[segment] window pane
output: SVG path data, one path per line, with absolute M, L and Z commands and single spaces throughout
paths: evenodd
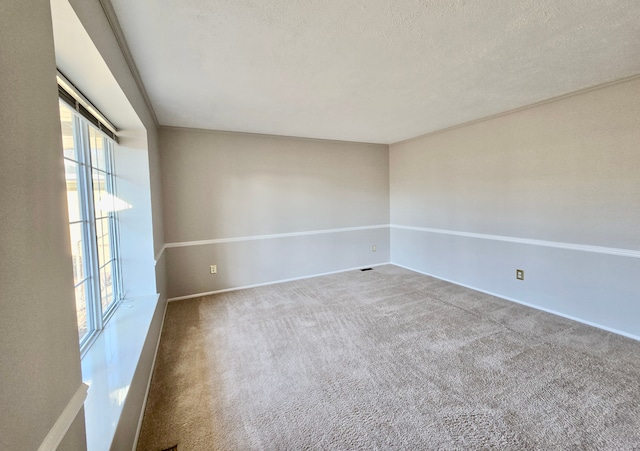
M 92 167 L 97 168 L 103 171 L 106 171 L 105 154 L 104 139 L 101 133 L 96 130 L 95 128 L 90 126 L 89 131 L 91 155 L 91 163 Z
M 79 175 L 78 170 L 79 166 L 77 163 L 64 159 L 65 167 L 65 174 L 67 190 L 67 197 L 69 222 L 74 222 L 82 220 L 82 212 L 80 204 L 80 200 L 78 186 Z
M 102 266 L 111 259 L 111 253 L 109 231 L 109 219 L 107 218 L 96 220 L 96 234 L 98 250 L 99 261 L 98 262 L 100 267 Z
M 77 322 L 80 341 L 85 337 L 89 331 L 87 319 L 87 307 L 86 288 L 89 283 L 85 282 L 78 286 L 75 291 L 76 302 Z
M 59 108 L 60 114 L 64 157 L 77 161 L 78 159 L 75 147 L 73 130 L 74 116 L 72 110 L 66 105 L 61 102 Z
M 106 169 L 107 173 L 111 174 L 115 174 L 115 165 L 114 156 L 113 143 L 107 140 L 106 139 L 105 146 Z
M 105 267 L 100 270 L 101 301 L 102 307 L 102 313 L 106 312 L 114 300 L 113 286 L 112 275 L 112 263 L 108 263 Z
M 77 115 L 73 109 L 61 102 L 60 107 L 61 127 L 66 178 L 71 250 L 76 299 L 78 326 L 81 345 L 86 344 L 86 338 L 103 326 L 98 312 L 104 312 L 111 308 L 118 297 L 118 282 L 114 279 L 118 272 L 118 261 L 115 255 L 117 236 L 117 202 L 123 203 L 116 198 L 115 178 L 112 174 L 114 164 L 111 153 L 113 143 L 85 119 Z M 94 227 L 96 236 L 91 236 Z
M 86 225 L 82 223 L 70 224 L 71 251 L 73 264 L 74 280 L 74 285 L 76 285 L 85 278 L 83 251 L 84 248 L 83 243 L 83 226 Z
M 96 218 L 104 217 L 108 215 L 109 211 L 113 211 L 113 197 L 108 193 L 106 183 L 106 174 L 93 168 L 92 173 L 94 196 L 94 206 Z

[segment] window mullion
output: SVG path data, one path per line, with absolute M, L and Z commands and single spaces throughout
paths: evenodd
M 79 197 L 80 207 L 82 241 L 82 255 L 84 275 L 84 279 L 82 283 L 86 283 L 84 292 L 85 302 L 85 309 L 87 332 L 83 341 L 81 341 L 81 348 L 90 341 L 91 337 L 96 331 L 95 317 L 92 298 L 92 266 L 89 242 L 91 238 L 89 228 L 90 218 L 85 207 L 87 195 L 86 182 L 86 172 L 83 162 L 84 148 L 82 127 L 83 128 L 82 122 L 78 116 L 74 113 L 73 118 L 73 135 L 77 164 L 77 188 Z
M 83 187 L 82 191 L 84 195 L 83 204 L 85 217 L 87 221 L 87 232 L 88 236 L 86 241 L 87 245 L 88 265 L 87 272 L 90 276 L 89 288 L 91 295 L 90 294 L 87 308 L 91 316 L 93 331 L 102 329 L 103 325 L 100 298 L 100 282 L 98 264 L 97 236 L 96 231 L 93 186 L 90 150 L 89 127 L 86 123 L 76 116 L 76 120 L 78 124 L 79 136 L 79 141 L 81 144 L 81 150 L 80 155 L 82 167 L 83 183 Z
M 74 265 L 74 286 L 76 290 L 76 307 L 81 354 L 86 351 L 118 306 L 122 297 L 122 273 L 119 267 L 118 204 L 116 189 L 114 153 L 114 141 L 102 131 L 93 127 L 87 119 L 61 102 L 60 113 L 69 213 L 69 230 L 72 244 L 71 249 Z M 109 260 L 100 267 L 102 255 Z M 96 208 L 103 213 L 97 218 Z
M 115 199 L 117 199 L 116 184 L 114 179 L 115 175 L 113 148 L 113 143 L 105 138 L 106 159 L 105 157 L 107 177 L 106 176 L 107 189 L 114 201 L 113 207 L 109 213 L 109 235 L 110 245 L 112 253 L 111 258 L 114 262 L 111 267 L 112 275 L 113 298 L 117 301 L 122 300 L 120 264 L 115 263 L 120 261 L 119 247 L 118 212 L 118 206 L 115 205 Z
M 120 222 L 119 217 L 120 213 L 120 209 L 116 208 L 114 212 L 115 228 L 116 230 L 115 241 L 117 264 L 117 270 L 118 296 L 120 300 L 124 299 L 125 295 L 123 278 L 123 274 L 121 266 L 120 241 L 120 229 L 119 231 Z M 116 175 L 117 174 L 116 167 L 115 146 L 113 142 L 110 142 L 111 156 L 110 155 L 112 175 L 114 184 L 114 197 L 118 194 L 117 190 Z

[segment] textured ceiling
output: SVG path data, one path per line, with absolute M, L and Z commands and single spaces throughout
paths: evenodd
M 163 125 L 381 143 L 391 143 L 502 112 L 585 88 L 640 73 L 640 1 L 636 0 L 395 0 L 164 0 L 111 0 L 159 121 Z

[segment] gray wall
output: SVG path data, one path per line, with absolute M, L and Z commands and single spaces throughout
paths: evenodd
M 261 240 L 249 239 L 256 236 L 382 225 L 389 224 L 388 170 L 388 146 L 175 128 L 160 128 L 166 242 L 170 245 L 196 241 L 206 241 L 198 245 L 166 248 L 169 297 L 177 297 L 334 271 L 389 261 L 389 228 L 345 231 Z M 218 275 L 209 275 L 209 264 L 218 264 Z M 238 241 L 211 243 L 207 241 L 241 237 Z M 378 252 L 371 252 L 375 243 Z
M 572 96 L 492 119 L 390 146 L 391 225 L 408 226 L 418 229 L 391 227 L 392 262 L 443 278 L 640 337 L 640 285 L 636 282 L 640 269 L 640 204 L 640 78 Z M 515 268 L 525 269 L 525 281 L 515 281 Z
M 56 66 L 49 0 L 26 2 L 9 0 L 0 3 L 1 79 L 1 103 L 0 162 L 3 173 L 0 182 L 2 217 L 0 224 L 0 328 L 2 335 L 0 342 L 0 377 L 3 387 L 0 392 L 0 404 L 4 410 L 0 423 L 0 444 L 4 450 L 37 449 L 81 383 L 80 365 L 68 228 L 56 81 Z M 111 71 L 147 129 L 151 214 L 153 218 L 153 248 L 158 253 L 164 245 L 162 222 L 159 163 L 156 125 L 138 89 L 98 0 L 82 1 L 72 0 L 71 3 Z M 165 264 L 162 258 L 156 268 L 157 289 L 161 296 L 132 385 L 117 434 L 118 444 L 132 445 L 165 307 Z M 83 449 L 85 445 L 84 415 L 81 410 L 61 445 L 61 449 Z M 93 99 L 92 92 L 84 92 Z
M 10 450 L 32 450 L 37 449 L 81 383 L 80 366 L 66 200 L 50 7 L 48 0 L 3 0 L 0 4 L 0 81 L 0 167 L 2 171 L 0 178 L 0 328 L 2 335 L 0 342 L 0 404 L 2 411 L 0 422 L 0 448 Z M 80 413 L 65 440 L 65 444 L 81 450 L 84 445 L 84 423 Z
M 149 109 L 123 54 L 122 50 L 99 0 L 68 0 L 110 71 L 146 129 L 147 151 L 149 178 L 149 192 L 152 223 L 148 233 L 153 233 L 152 242 L 153 252 L 161 257 L 155 266 L 156 289 L 160 296 L 150 327 L 127 397 L 115 434 L 114 440 L 112 445 L 114 449 L 132 449 L 148 382 L 150 377 L 155 351 L 160 335 L 162 321 L 166 305 L 166 270 L 165 257 L 159 254 L 164 245 L 164 233 L 162 220 L 161 178 L 159 157 L 158 130 L 152 113 Z M 153 265 L 153 256 L 150 252 L 148 262 Z M 146 186 L 139 188 L 146 190 Z

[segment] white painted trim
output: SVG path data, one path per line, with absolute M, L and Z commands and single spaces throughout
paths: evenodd
M 503 299 L 532 308 L 538 310 L 562 317 L 587 325 L 619 335 L 639 341 L 640 341 L 640 337 L 626 332 L 615 329 L 570 315 L 513 298 L 500 294 L 489 291 L 448 279 L 393 262 L 391 264 L 414 272 L 428 276 L 480 292 Z
M 300 280 L 323 276 L 358 270 L 365 268 L 371 268 L 391 264 L 388 262 L 387 262 L 370 265 L 364 265 L 352 268 L 304 276 L 294 278 L 284 279 L 246 286 L 242 286 L 207 292 L 184 296 L 179 297 L 169 298 L 167 302 L 172 302 L 206 296 L 220 293 L 229 292 L 253 288 Z
M 101 6 L 114 36 L 120 49 L 122 55 L 128 67 L 152 119 L 157 127 L 159 123 L 146 89 L 127 43 L 112 5 L 109 0 L 98 0 Z
M 640 250 L 636 250 L 596 246 L 562 242 L 540 240 L 488 234 L 466 232 L 432 228 L 408 226 L 391 224 L 389 228 L 396 229 L 407 230 L 449 235 L 466 237 L 506 242 L 563 249 L 587 252 L 627 257 L 636 258 L 640 258 Z
M 157 254 L 156 254 L 154 259 L 155 259 L 154 265 L 157 265 L 158 262 L 162 256 L 168 246 L 164 245 L 163 246 Z
M 170 248 L 194 246 L 249 241 L 270 239 L 285 238 L 303 236 L 326 234 L 357 231 L 389 228 L 390 224 L 384 224 L 382 225 L 362 226 L 354 227 L 331 229 L 297 232 L 263 235 L 215 239 L 194 241 L 169 243 L 165 244 L 164 248 Z
M 64 438 L 83 405 L 87 395 L 88 385 L 81 383 L 75 393 L 69 401 L 67 405 L 62 412 L 38 449 L 38 451 L 56 451 L 59 445 Z
M 147 385 L 138 423 L 134 440 L 133 445 L 132 451 L 136 451 L 142 425 L 147 402 L 149 394 L 154 370 L 158 352 L 163 329 L 166 316 L 167 306 L 167 301 L 165 304 L 164 311 L 157 342 L 151 367 Z

